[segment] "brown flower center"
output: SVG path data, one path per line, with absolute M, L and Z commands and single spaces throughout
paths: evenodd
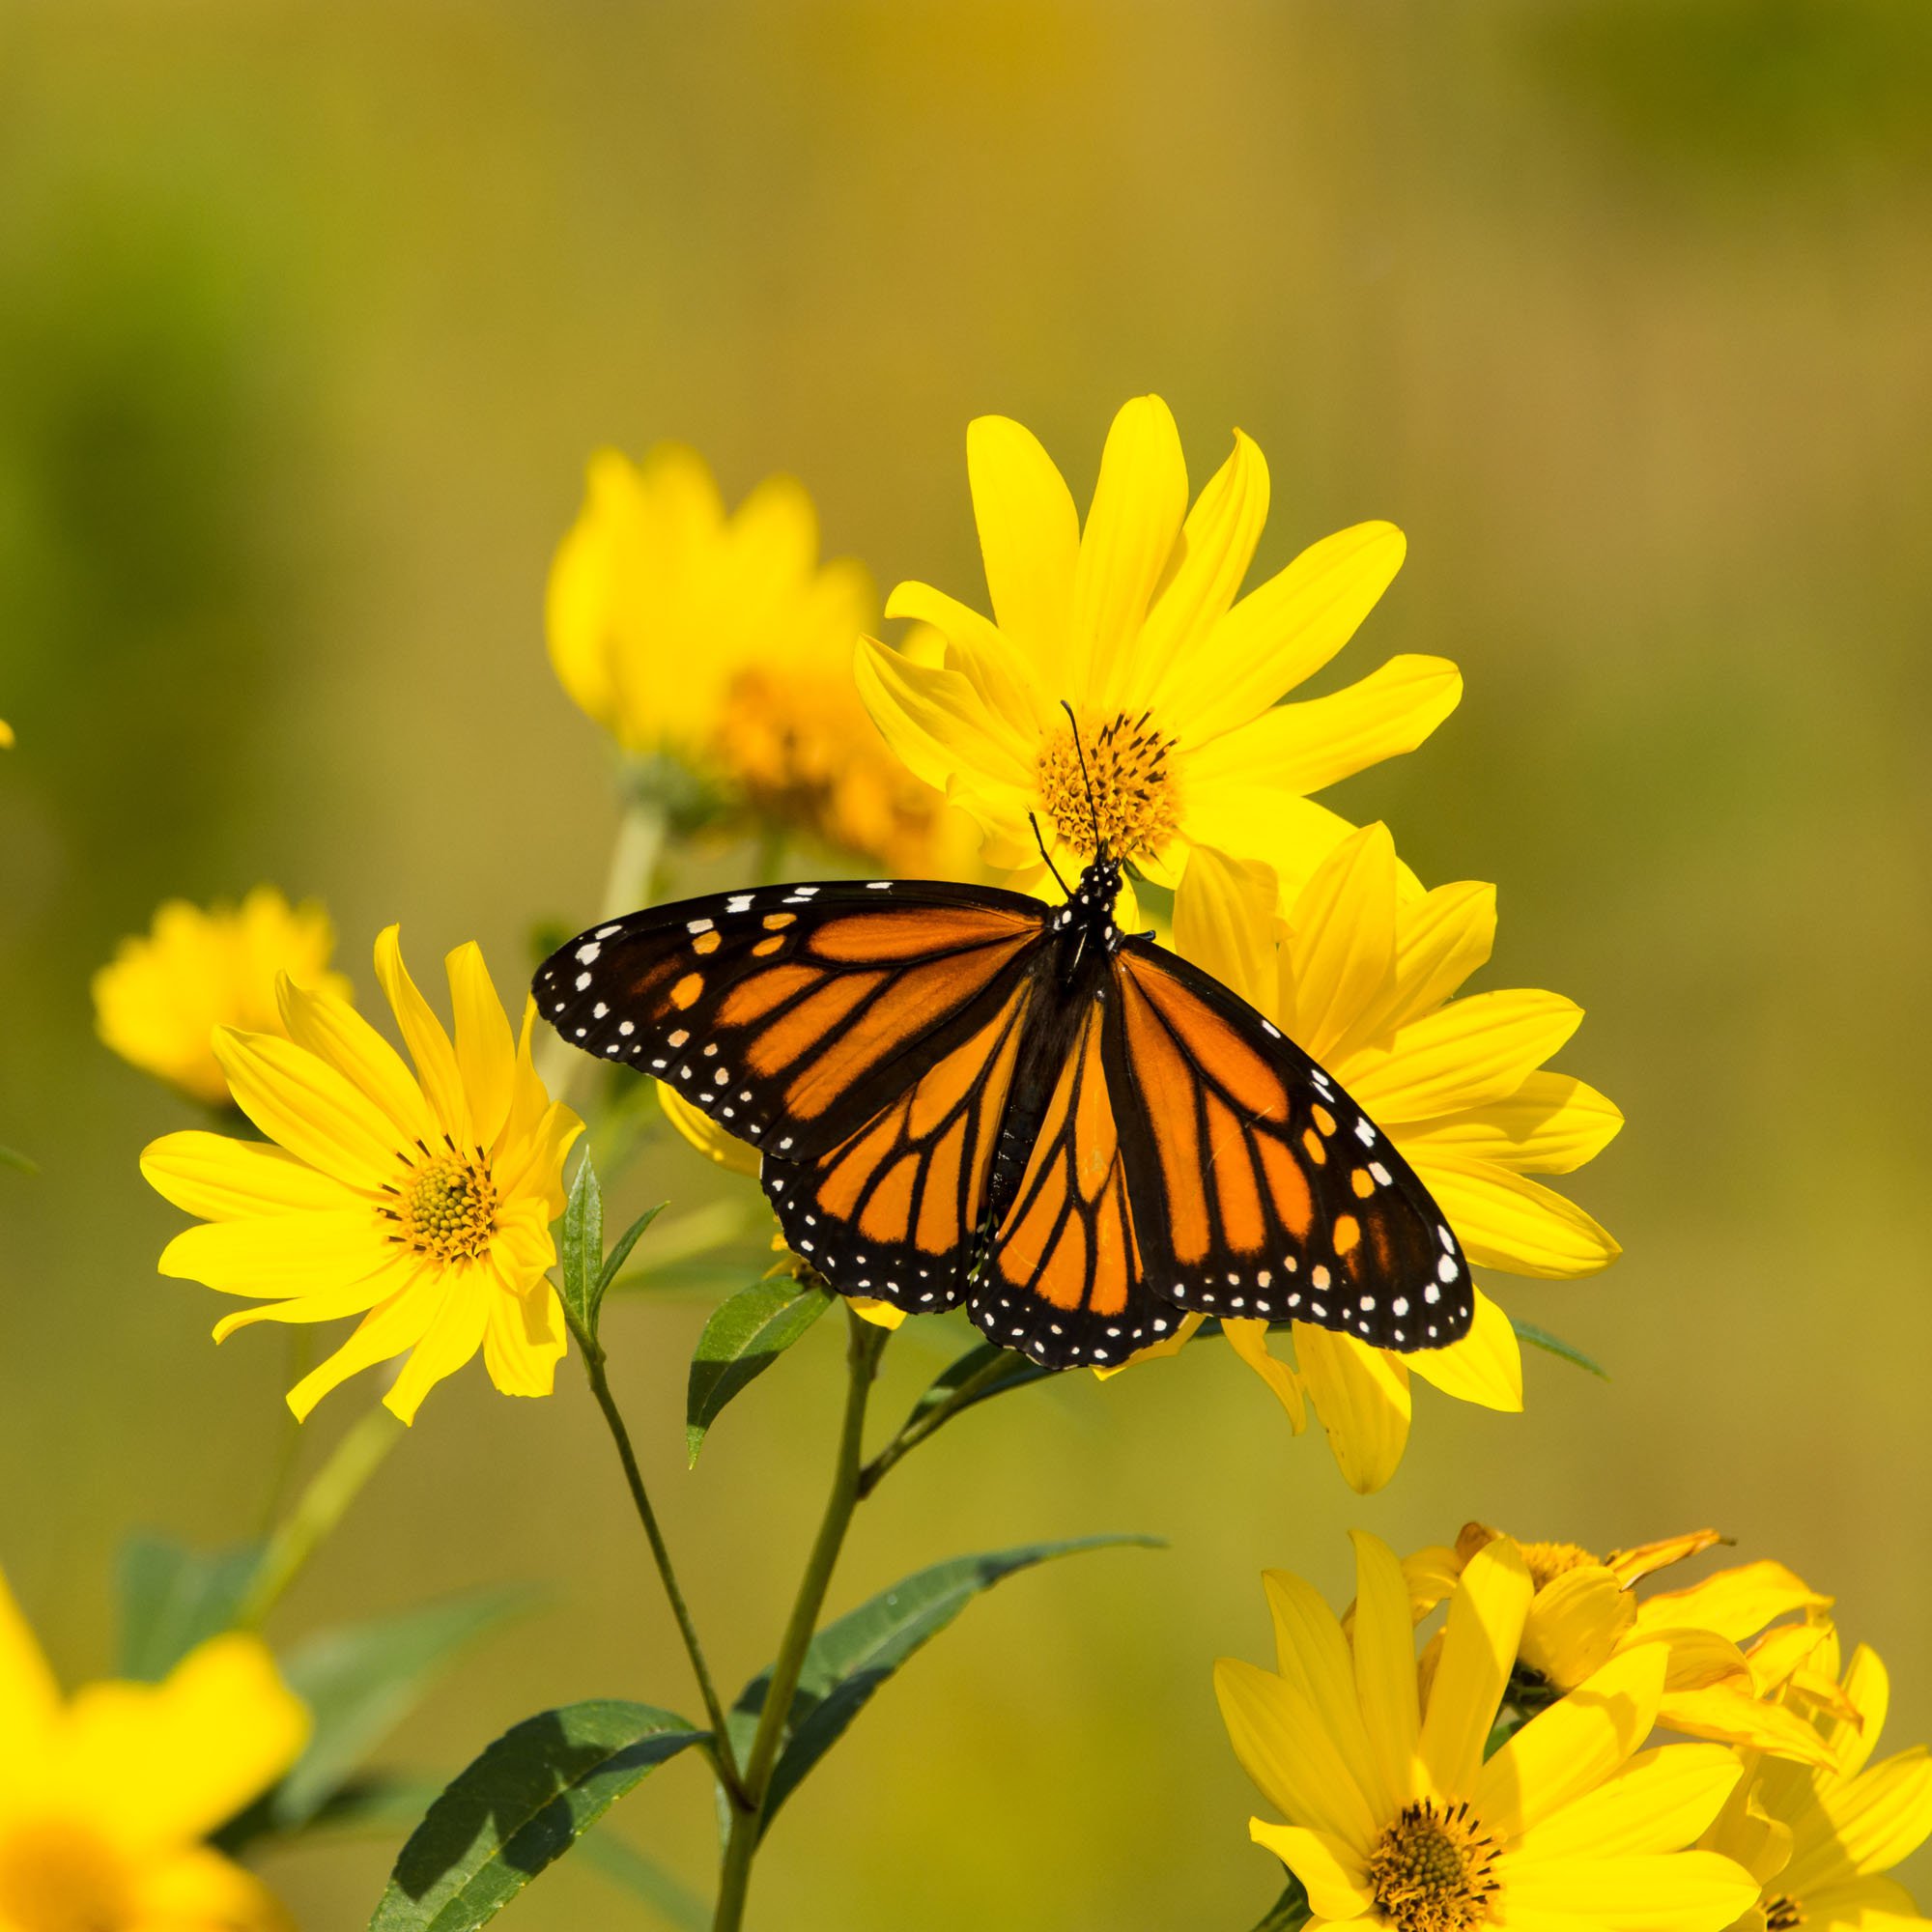
M 1800 1902 L 1788 1895 L 1779 1894 L 1767 1899 L 1764 1909 L 1767 1932 L 1793 1932 L 1805 1921 L 1805 1915 Z
M 486 1160 L 480 1153 L 471 1158 L 451 1151 L 427 1157 L 393 1193 L 395 1205 L 382 1210 L 390 1223 L 389 1237 L 403 1246 L 445 1264 L 475 1259 L 485 1253 L 496 1231 L 497 1193 Z
M 1490 1918 L 1490 1901 L 1499 1887 L 1490 1872 L 1501 1846 L 1485 1831 L 1465 1800 L 1445 1805 L 1425 1800 L 1406 1805 L 1385 1832 L 1368 1861 L 1367 1876 L 1377 1908 L 1386 1922 L 1404 1932 L 1464 1932 Z
M 1070 724 L 1046 740 L 1037 758 L 1037 781 L 1045 812 L 1062 838 L 1079 852 L 1092 854 L 1097 837 L 1115 858 L 1131 859 L 1154 854 L 1172 838 L 1179 819 L 1173 771 L 1167 757 L 1175 741 L 1160 734 L 1144 712 L 1137 720 L 1119 714 L 1097 728 L 1082 724 L 1077 749 Z

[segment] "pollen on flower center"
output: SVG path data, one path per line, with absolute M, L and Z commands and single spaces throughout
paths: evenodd
M 1604 1559 L 1575 1544 L 1547 1542 L 1524 1542 L 1518 1545 L 1536 1589 L 1540 1591 L 1559 1577 L 1577 1568 L 1600 1565 Z
M 391 1239 L 444 1264 L 473 1259 L 485 1252 L 495 1230 L 497 1196 L 487 1163 L 449 1151 L 433 1157 L 396 1190 L 396 1206 L 382 1210 L 393 1224 Z
M 1804 1923 L 1805 1915 L 1799 1901 L 1789 1895 L 1779 1894 L 1767 1899 L 1764 1908 L 1767 1932 L 1792 1932 Z
M 1136 719 L 1120 713 L 1097 730 L 1083 725 L 1077 748 L 1071 725 L 1061 729 L 1044 743 L 1037 759 L 1038 785 L 1045 811 L 1064 840 L 1078 850 L 1092 851 L 1096 835 L 1117 859 L 1152 855 L 1172 838 L 1179 817 L 1168 753 L 1174 742 L 1150 724 L 1150 713 Z
M 1464 1932 L 1490 1918 L 1490 1900 L 1499 1887 L 1490 1873 L 1499 1849 L 1498 1841 L 1485 1831 L 1465 1801 L 1441 1807 L 1432 1799 L 1406 1805 L 1384 1833 L 1367 1864 L 1367 1878 L 1378 1909 L 1387 1922 L 1406 1932 Z

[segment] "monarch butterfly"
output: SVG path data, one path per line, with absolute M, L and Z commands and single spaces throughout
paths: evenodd
M 1310 1321 L 1401 1352 L 1441 1348 L 1466 1334 L 1474 1312 L 1467 1263 L 1444 1215 L 1389 1140 L 1313 1060 L 1230 989 L 1152 941 L 1114 923 L 1122 867 L 1096 839 L 1098 854 L 1059 907 L 1018 892 L 919 880 L 796 884 L 699 897 L 599 923 L 540 966 L 531 988 L 543 1016 L 582 1051 L 654 1074 L 761 1153 L 761 1179 L 789 1243 L 836 1291 L 924 1314 L 965 1305 L 986 1338 L 1054 1368 L 1115 1363 L 1174 1331 L 1182 1312 Z

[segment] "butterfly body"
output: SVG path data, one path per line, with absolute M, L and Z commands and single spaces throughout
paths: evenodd
M 1114 920 L 1121 869 L 1102 857 L 1057 908 L 1018 893 L 915 880 L 782 886 L 686 901 L 606 923 L 566 945 L 539 969 L 532 990 L 542 1015 L 583 1050 L 652 1074 L 761 1151 L 761 1179 L 788 1243 L 838 1292 L 923 1314 L 965 1305 L 984 1334 L 1054 1367 L 1114 1363 L 1173 1332 L 1183 1312 L 1311 1321 L 1399 1350 L 1440 1347 L 1465 1333 L 1473 1307 L 1465 1262 L 1441 1213 L 1389 1142 L 1321 1068 L 1228 988 Z

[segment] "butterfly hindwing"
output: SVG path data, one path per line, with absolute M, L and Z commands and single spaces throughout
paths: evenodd
M 538 971 L 532 989 L 542 1015 L 582 1050 L 660 1078 L 723 1125 L 766 1152 L 796 1160 L 824 1152 L 863 1126 L 999 1009 L 1024 975 L 1042 935 L 1046 908 L 1010 892 L 906 882 L 784 886 L 697 898 L 604 923 L 559 949 Z
M 1313 1321 L 1380 1347 L 1410 1350 L 1445 1346 L 1466 1333 L 1474 1312 L 1468 1265 L 1441 1211 L 1388 1139 L 1316 1063 L 1220 982 L 1155 946 L 1138 939 L 1122 943 L 1113 960 L 1121 1025 L 1109 1033 L 1110 1081 L 1122 1100 L 1123 1155 L 1153 1291 L 1177 1306 L 1216 1315 Z

